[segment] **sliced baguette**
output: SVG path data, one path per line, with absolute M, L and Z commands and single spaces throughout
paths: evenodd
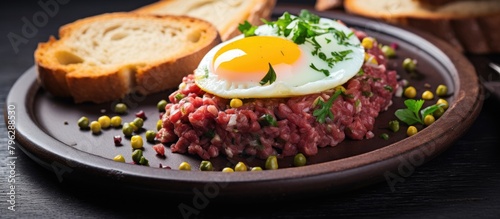
M 76 103 L 88 101 L 98 103 L 124 98 L 128 93 L 137 92 L 144 95 L 176 87 L 181 82 L 182 77 L 192 72 L 197 66 L 202 57 L 214 46 L 220 42 L 220 38 L 214 26 L 207 22 L 196 18 L 177 16 L 158 16 L 129 13 L 109 13 L 82 19 L 61 27 L 59 32 L 60 40 L 52 36 L 47 43 L 40 43 L 35 53 L 35 61 L 38 71 L 38 79 L 42 86 L 55 96 L 72 97 Z
M 237 26 L 247 20 L 252 24 L 257 25 L 262 24 L 261 18 L 269 20 L 275 5 L 276 0 L 188 0 L 161 0 L 161 1 L 145 6 L 132 12 L 139 13 L 162 15 L 185 15 L 207 20 L 216 26 L 221 36 L 221 39 L 224 41 L 240 34 Z
M 500 52 L 500 29 L 497 27 L 500 22 L 500 1 L 494 0 L 468 1 L 464 0 L 449 2 L 443 5 L 434 7 L 427 7 L 414 0 L 401 0 L 397 1 L 389 0 L 344 0 L 344 6 L 347 12 L 367 17 L 379 19 L 398 24 L 417 28 L 429 32 L 453 45 L 458 51 L 479 54 Z

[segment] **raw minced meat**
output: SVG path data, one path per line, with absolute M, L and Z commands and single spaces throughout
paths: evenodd
M 234 108 L 229 107 L 230 100 L 218 97 L 203 91 L 195 84 L 193 75 L 189 75 L 184 78 L 180 89 L 172 93 L 169 97 L 170 102 L 165 107 L 166 111 L 162 118 L 163 128 L 158 132 L 157 137 L 163 143 L 170 143 L 171 152 L 195 154 L 204 159 L 212 158 L 223 154 L 229 157 L 242 155 L 255 156 L 264 159 L 271 155 L 291 156 L 300 152 L 308 156 L 318 154 L 318 148 L 337 145 L 347 137 L 351 139 L 360 140 L 366 138 L 372 138 L 375 119 L 381 111 L 385 110 L 392 104 L 391 99 L 398 85 L 395 71 L 388 71 L 385 66 L 386 62 L 384 55 L 376 44 L 366 52 L 371 54 L 377 59 L 378 65 L 364 64 L 362 68 L 364 73 L 358 74 L 343 85 L 345 91 L 335 99 L 330 110 L 333 115 L 333 119 L 327 117 L 324 123 L 319 123 L 313 113 L 318 108 L 317 99 L 328 100 L 335 91 L 334 89 L 305 96 L 286 98 L 252 99 L 244 99 L 242 107 Z M 358 37 L 364 37 L 362 33 L 356 32 Z M 276 123 L 269 124 L 269 120 Z

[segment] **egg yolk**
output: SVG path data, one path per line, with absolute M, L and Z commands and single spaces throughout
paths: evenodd
M 301 55 L 301 50 L 298 45 L 287 39 L 271 36 L 253 36 L 244 38 L 232 42 L 222 47 L 215 55 L 212 62 L 212 72 L 222 79 L 233 81 L 245 81 L 258 82 L 267 74 L 270 69 L 269 64 L 273 67 L 278 79 L 291 73 L 293 67 L 299 59 Z

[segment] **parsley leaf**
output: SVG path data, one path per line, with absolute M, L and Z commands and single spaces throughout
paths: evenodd
M 314 24 L 318 24 L 320 19 L 320 17 L 312 13 L 307 10 L 301 10 L 299 17 L 310 22 Z
M 243 33 L 245 37 L 254 36 L 255 36 L 255 31 L 257 28 L 257 26 L 254 26 L 247 21 L 246 20 L 243 24 L 239 24 L 238 29 L 241 33 Z
M 422 118 L 433 113 L 442 106 L 441 104 L 437 105 L 432 105 L 421 110 L 422 107 L 424 103 L 424 100 L 420 100 L 408 99 L 404 101 L 404 103 L 407 108 L 405 109 L 398 109 L 395 113 L 396 117 L 400 120 L 404 122 L 409 125 L 412 125 L 416 123 L 424 124 L 424 122 Z
M 283 18 L 278 19 L 275 23 L 278 28 L 278 33 L 280 33 L 284 35 L 286 37 L 288 37 L 292 30 L 293 29 L 287 29 L 287 27 L 292 21 L 291 15 L 287 12 L 285 12 L 282 17 Z
M 440 104 L 436 105 L 437 104 L 433 105 L 432 105 L 425 108 L 420 112 L 422 116 L 422 118 L 425 118 L 425 116 L 432 114 L 437 110 L 439 109 L 437 108 L 444 106 L 444 104 Z
M 276 80 L 276 74 L 271 64 L 269 62 L 269 69 L 267 73 L 262 79 L 259 83 L 262 85 L 264 85 L 268 83 L 271 84 Z
M 409 125 L 412 125 L 416 123 L 421 123 L 421 119 L 412 112 L 411 110 L 407 109 L 398 109 L 395 113 L 396 117 L 403 122 L 404 122 Z
M 327 116 L 331 119 L 333 120 L 334 116 L 332 112 L 331 113 L 331 108 L 333 104 L 333 102 L 342 92 L 341 90 L 337 90 L 327 101 L 328 102 L 323 102 L 322 100 L 318 100 L 318 105 L 321 106 L 317 109 L 313 111 L 313 116 L 315 116 L 317 121 L 320 123 L 324 123 L 326 119 Z

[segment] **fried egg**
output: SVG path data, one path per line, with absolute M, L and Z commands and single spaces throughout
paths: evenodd
M 358 73 L 364 61 L 364 50 L 358 39 L 349 28 L 338 21 L 322 18 L 314 25 L 315 31 L 319 31 L 314 37 L 306 39 L 303 43 L 296 43 L 296 31 L 300 31 L 300 28 L 294 28 L 298 22 L 292 22 L 287 26 L 291 31 L 289 35 L 285 36 L 276 25 L 266 24 L 258 27 L 255 31 L 255 36 L 247 36 L 241 35 L 217 45 L 206 54 L 195 71 L 195 81 L 200 88 L 209 93 L 225 98 L 263 98 L 288 97 L 304 95 L 321 92 L 343 84 Z

